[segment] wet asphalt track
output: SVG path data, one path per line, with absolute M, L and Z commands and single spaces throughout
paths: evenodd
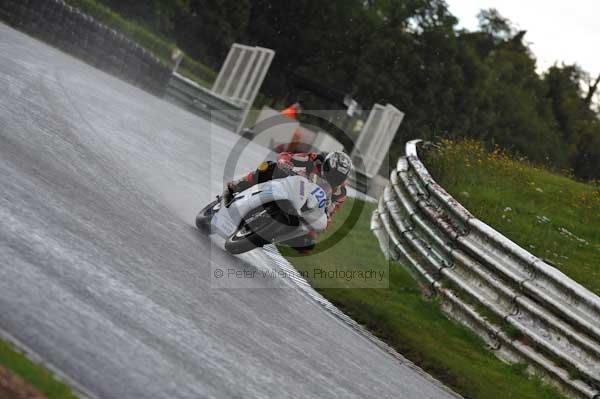
M 235 284 L 256 289 L 222 289 L 211 283 L 211 267 L 246 268 L 236 259 L 215 248 L 192 227 L 194 214 L 221 186 L 219 176 L 236 135 L 209 126 L 208 122 L 147 94 L 9 28 L 0 24 L 0 327 L 99 398 L 444 398 L 452 396 L 374 346 L 285 281 L 242 281 Z M 238 170 L 251 168 L 267 153 L 262 148 L 250 147 Z M 261 268 L 273 267 L 259 249 L 241 260 Z

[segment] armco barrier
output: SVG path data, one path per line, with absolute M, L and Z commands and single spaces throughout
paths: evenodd
M 14 27 L 39 38 L 65 51 L 74 55 L 96 67 L 134 84 L 154 94 L 162 96 L 171 75 L 171 69 L 162 63 L 153 55 L 121 34 L 98 22 L 89 16 L 59 0 L 1 0 L 0 5 L 0 20 Z
M 475 217 L 436 183 L 418 157 L 417 144 L 421 141 L 415 140 L 406 144 L 406 155 L 400 159 L 372 217 L 371 228 L 388 258 L 397 259 L 431 294 L 440 296 L 443 309 L 452 317 L 475 331 L 499 357 L 507 361 L 528 363 L 531 370 L 557 385 L 570 395 L 600 399 L 600 298 L 552 267 L 520 247 Z
M 219 96 L 211 91 L 184 77 L 176 73 L 174 73 L 168 83 L 165 93 L 164 98 L 202 117 L 231 131 L 236 132 L 244 116 L 244 109 L 241 107 Z

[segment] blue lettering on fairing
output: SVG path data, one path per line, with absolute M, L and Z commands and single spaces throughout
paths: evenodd
M 317 187 L 311 192 L 312 196 L 313 194 L 317 200 L 319 204 L 319 208 L 323 208 L 326 204 L 327 202 L 327 198 L 326 194 L 322 188 L 318 187 Z

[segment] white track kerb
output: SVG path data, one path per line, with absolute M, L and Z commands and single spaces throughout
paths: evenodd
M 452 317 L 470 328 L 483 338 L 498 357 L 510 362 L 523 362 L 529 364 L 529 369 L 561 387 L 568 394 L 586 398 L 600 398 L 600 298 L 476 218 L 436 183 L 418 157 L 417 146 L 421 140 L 414 140 L 406 144 L 406 156 L 400 158 L 376 210 L 373 214 L 371 228 L 378 239 L 383 252 L 409 270 L 418 281 L 440 297 L 443 309 Z

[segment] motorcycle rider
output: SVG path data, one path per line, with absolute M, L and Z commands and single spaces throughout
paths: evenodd
M 328 225 L 331 221 L 332 217 L 344 202 L 346 198 L 346 181 L 348 176 L 353 169 L 351 158 L 343 152 L 338 151 L 327 153 L 296 153 L 286 152 L 279 154 L 276 162 L 268 161 L 261 163 L 256 170 L 237 180 L 227 183 L 223 195 L 224 204 L 229 204 L 233 198 L 235 193 L 240 192 L 254 185 L 274 179 L 283 178 L 293 174 L 299 175 L 310 178 L 312 174 L 319 176 L 328 182 L 331 187 L 331 200 L 327 207 Z M 314 249 L 316 242 L 316 233 L 311 231 L 308 235 L 284 242 L 302 253 L 307 253 Z

